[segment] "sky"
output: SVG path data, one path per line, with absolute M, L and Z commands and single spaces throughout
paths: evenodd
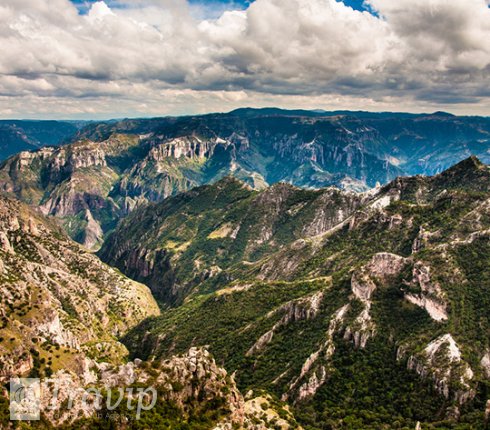
M 339 110 L 431 112 L 442 110 L 458 114 L 490 116 L 490 0 L 240 0 L 2 0 L 0 7 L 0 118 L 100 119 L 191 114 L 227 111 L 243 106 Z

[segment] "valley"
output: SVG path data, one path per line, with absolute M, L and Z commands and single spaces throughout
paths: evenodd
M 104 422 L 92 405 L 69 411 L 63 409 L 71 394 L 80 399 L 86 387 L 131 389 L 150 383 L 158 389 L 159 401 L 132 428 L 192 429 L 368 429 L 484 429 L 488 425 L 490 378 L 490 178 L 487 118 L 458 118 L 440 113 L 431 115 L 339 113 L 242 109 L 228 114 L 90 123 L 79 129 L 71 143 L 17 153 L 0 164 L 0 274 L 2 294 L 0 341 L 0 376 L 3 384 L 16 375 L 63 380 L 62 396 L 54 411 L 46 412 L 41 427 L 33 422 L 29 428 L 126 428 L 124 422 Z M 2 396 L 0 425 L 9 428 L 7 399 Z M 117 411 L 130 417 L 135 414 L 122 405 Z

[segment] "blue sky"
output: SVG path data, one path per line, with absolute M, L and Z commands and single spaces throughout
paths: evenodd
M 232 8 L 239 8 L 246 9 L 250 3 L 255 0 L 189 0 L 191 4 L 197 4 L 206 6 L 211 9 L 215 8 L 218 10 L 223 10 L 223 6 L 227 6 L 228 5 Z M 364 0 L 343 0 L 344 3 L 349 6 L 356 10 L 364 11 L 368 11 L 370 10 L 363 5 Z M 70 0 L 79 8 L 82 13 L 86 12 L 91 3 L 94 3 L 99 0 Z M 118 0 L 107 0 L 106 2 L 111 4 L 112 7 L 117 7 Z
M 210 1 L 202 0 L 190 0 L 191 3 L 199 3 L 203 4 L 210 3 L 221 3 L 226 4 L 233 3 L 236 5 L 240 5 L 245 8 L 252 0 L 214 0 Z M 345 0 L 344 3 L 354 9 L 363 11 L 368 9 L 363 6 L 363 0 Z

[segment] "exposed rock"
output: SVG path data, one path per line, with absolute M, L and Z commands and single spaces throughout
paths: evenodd
M 87 222 L 87 225 L 85 229 L 85 237 L 83 243 L 83 245 L 89 249 L 92 249 L 103 240 L 103 231 L 101 227 L 97 221 L 93 218 L 92 214 L 88 208 L 87 208 L 85 212 L 85 218 Z
M 375 334 L 376 326 L 370 314 L 371 303 L 371 296 L 377 287 L 377 283 L 383 284 L 387 282 L 395 276 L 399 274 L 407 262 L 405 258 L 391 253 L 378 253 L 373 256 L 370 262 L 352 275 L 351 284 L 353 297 L 361 301 L 364 307 L 360 314 L 355 319 L 352 325 L 346 328 L 344 335 L 345 340 L 352 339 L 356 348 L 365 348 L 368 340 Z
M 328 329 L 325 336 L 325 341 L 321 344 L 320 348 L 309 356 L 302 366 L 300 375 L 289 384 L 288 391 L 282 395 L 282 399 L 287 400 L 305 378 L 305 376 L 310 375 L 307 381 L 302 383 L 296 393 L 296 399 L 300 400 L 314 395 L 319 388 L 325 383 L 328 376 L 326 372 L 326 368 L 321 364 L 316 365 L 321 357 L 322 362 L 327 362 L 331 358 L 335 351 L 335 346 L 333 340 L 334 335 L 339 329 L 343 321 L 344 317 L 350 306 L 348 303 L 336 311 L 330 320 Z
M 181 157 L 191 159 L 205 159 L 212 156 L 215 146 L 220 143 L 201 139 L 196 136 L 186 136 L 181 138 L 171 139 L 151 149 L 148 156 L 157 161 L 161 161 L 170 158 L 180 159 Z
M 385 193 L 382 189 L 379 193 L 379 197 L 375 199 L 369 206 L 373 209 L 383 209 L 389 206 L 390 204 L 399 200 L 401 195 L 400 191 L 394 188 L 389 191 L 389 193 Z
M 7 383 L 10 378 L 14 376 L 20 375 L 24 375 L 28 374 L 33 368 L 33 359 L 31 355 L 25 354 L 25 350 L 23 348 L 19 348 L 15 349 L 9 355 L 3 348 L 0 349 L 1 357 L 0 378 L 0 382 Z
M 483 356 L 480 362 L 483 372 L 486 378 L 490 380 L 490 351 L 487 351 Z
M 245 401 L 243 409 L 244 414 L 243 423 L 240 428 L 245 428 L 253 430 L 268 430 L 272 428 L 284 430 L 302 430 L 302 427 L 297 424 L 291 411 L 289 406 L 285 405 L 280 409 L 278 409 L 277 402 L 272 399 L 270 395 L 264 393 L 254 396 L 254 391 L 249 391 L 245 397 Z M 228 418 L 216 425 L 213 430 L 232 430 L 238 427 L 233 422 Z
M 10 253 L 14 252 L 14 251 L 7 236 L 5 232 L 1 231 L 0 232 L 0 249 L 5 252 Z
M 248 356 L 252 355 L 260 351 L 261 350 L 268 344 L 272 341 L 274 335 L 274 331 L 277 327 L 275 326 L 270 330 L 262 335 L 247 352 Z
M 389 221 L 389 228 L 390 230 L 400 226 L 403 224 L 403 218 L 401 215 L 397 214 L 391 217 Z
M 283 317 L 267 332 L 260 337 L 252 347 L 248 350 L 247 355 L 252 355 L 260 351 L 268 344 L 272 341 L 275 332 L 282 327 L 296 321 L 309 320 L 317 316 L 324 296 L 324 291 L 320 291 L 310 296 L 299 299 L 285 304 L 268 315 L 269 317 L 278 313 L 284 313 Z
M 432 378 L 436 389 L 440 394 L 447 398 L 451 396 L 461 405 L 472 399 L 475 394 L 473 386 L 473 372 L 469 365 L 462 360 L 460 349 L 451 335 L 446 333 L 430 342 L 421 354 L 408 357 L 407 368 L 416 372 L 423 378 Z
M 423 226 L 420 226 L 419 231 L 419 232 L 412 245 L 412 253 L 414 253 L 418 252 L 423 249 L 428 240 L 430 236 L 431 235 L 427 232 L 426 232 Z
M 329 231 L 336 226 L 344 222 L 347 218 L 351 216 L 353 212 L 360 207 L 362 200 L 360 196 L 350 193 L 343 193 L 336 189 L 327 189 L 322 195 L 315 204 L 315 210 L 313 218 L 310 222 L 303 227 L 302 232 L 302 237 L 307 238 L 321 235 Z M 304 205 L 293 210 L 301 211 Z
M 327 373 L 325 367 L 321 366 L 316 370 L 312 373 L 307 382 L 300 386 L 298 391 L 297 398 L 298 401 L 305 399 L 314 395 L 318 390 L 325 382 L 327 377 Z
M 348 326 L 345 330 L 344 335 L 344 340 L 352 340 L 355 348 L 359 348 L 363 349 L 367 346 L 367 341 L 375 335 L 376 331 L 376 326 L 370 314 L 370 306 L 364 309 L 356 318 L 353 323 L 352 326 Z
M 46 312 L 43 318 L 47 321 L 38 325 L 33 328 L 36 334 L 45 340 L 49 340 L 53 343 L 79 350 L 80 346 L 79 340 L 68 330 L 64 327 L 60 320 L 58 313 L 53 311 L 49 312 Z
M 430 271 L 430 267 L 419 261 L 414 264 L 412 275 L 414 276 L 407 286 L 419 288 L 421 292 L 417 294 L 405 293 L 405 298 L 410 302 L 425 309 L 434 320 L 439 321 L 448 320 L 447 312 L 446 297 L 439 284 L 431 280 Z
M 81 418 L 91 418 L 106 403 L 106 398 L 97 398 L 95 389 L 111 390 L 111 404 L 116 404 L 119 398 L 126 402 L 136 402 L 133 384 L 139 384 L 147 388 L 152 387 L 159 390 L 159 396 L 163 396 L 163 400 L 177 405 L 184 417 L 193 412 L 193 408 L 204 408 L 207 402 L 223 402 L 223 410 L 228 411 L 226 422 L 233 426 L 243 426 L 257 415 L 247 409 L 245 400 L 237 389 L 234 381 L 223 368 L 218 367 L 208 352 L 203 349 L 191 348 L 185 355 L 175 357 L 160 363 L 153 363 L 151 371 L 146 370 L 148 366 L 142 366 L 141 360 L 117 366 L 107 364 L 90 362 L 90 370 L 94 376 L 89 383 L 75 374 L 62 370 L 53 375 L 52 379 L 42 381 L 42 391 L 41 404 L 46 417 L 52 425 L 69 425 Z

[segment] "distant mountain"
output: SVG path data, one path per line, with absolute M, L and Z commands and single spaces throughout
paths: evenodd
M 401 177 L 363 196 L 335 189 L 303 190 L 282 183 L 257 192 L 236 179 L 229 178 L 133 211 L 106 241 L 100 253 L 101 258 L 133 278 L 147 283 L 159 300 L 169 308 L 159 317 L 145 322 L 131 331 L 124 341 L 134 358 L 159 359 L 186 351 L 190 346 L 207 346 L 229 372 L 235 372 L 239 389 L 264 389 L 292 405 L 299 423 L 310 429 L 338 428 L 367 429 L 416 428 L 418 420 L 424 428 L 464 428 L 485 429 L 489 419 L 490 349 L 490 168 L 473 156 L 434 177 Z
M 0 161 L 1 161 L 19 152 L 29 150 L 35 150 L 45 146 L 57 146 L 71 139 L 86 122 L 78 121 L 45 121 L 23 120 L 0 120 Z
M 421 174 L 434 174 L 471 155 L 475 155 L 485 162 L 489 162 L 490 118 L 458 117 L 442 113 L 423 115 L 353 112 L 331 113 L 312 111 L 288 111 L 270 108 L 266 109 L 240 109 L 226 114 L 113 121 L 87 124 L 72 139 L 74 143 L 57 148 L 49 147 L 37 151 L 20 153 L 0 164 L 0 189 L 40 208 L 45 214 L 59 217 L 71 237 L 90 248 L 97 248 L 115 225 L 135 207 L 148 202 L 159 202 L 171 195 L 202 185 L 212 183 L 231 174 L 258 190 L 281 181 L 305 188 L 319 188 L 333 185 L 346 190 L 365 191 L 379 183 L 384 184 L 398 176 Z

